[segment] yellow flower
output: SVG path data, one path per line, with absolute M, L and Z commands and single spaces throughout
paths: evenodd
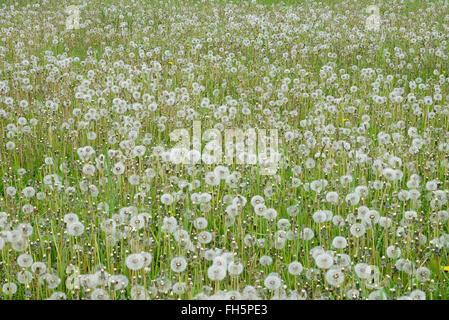
M 444 266 L 443 269 L 445 272 L 449 272 L 449 266 Z
M 169 61 L 168 64 L 172 65 L 174 63 L 171 61 Z
M 348 121 L 350 120 L 346 118 L 345 119 L 344 117 L 343 122 Z

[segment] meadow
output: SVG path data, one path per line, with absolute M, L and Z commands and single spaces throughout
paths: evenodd
M 0 9 L 0 299 L 110 299 L 114 300 L 189 299 L 283 299 L 432 300 L 449 298 L 449 209 L 449 3 L 442 0 L 336 1 L 128 0 L 80 1 L 57 0 L 3 0 Z M 275 171 L 265 173 L 260 148 L 246 149 L 251 140 L 246 134 L 244 140 L 224 140 L 226 131 L 235 129 L 276 131 L 276 148 L 270 147 L 266 153 L 275 156 Z M 189 137 L 187 148 L 175 148 L 174 131 Z M 69 5 L 78 5 L 78 25 L 68 25 Z M 223 161 L 213 155 L 226 150 L 236 150 L 232 161 Z M 207 132 L 222 137 L 221 144 L 211 141 Z M 201 122 L 200 136 L 194 133 L 194 122 Z

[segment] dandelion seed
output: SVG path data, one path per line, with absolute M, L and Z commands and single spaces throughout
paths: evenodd
M 145 258 L 140 254 L 130 254 L 126 259 L 126 264 L 127 268 L 134 271 L 139 270 L 143 268 L 145 263 Z
M 183 272 L 187 267 L 187 262 L 185 258 L 183 257 L 176 257 L 172 259 L 170 264 L 172 272 L 178 272 L 176 273 Z
M 344 281 L 345 278 L 343 272 L 337 269 L 331 269 L 326 272 L 325 280 L 331 285 L 337 287 L 341 285 Z
M 216 266 L 218 265 L 214 265 L 210 267 L 209 267 L 207 271 L 208 278 L 213 281 L 219 281 L 224 279 L 226 275 L 226 270 L 224 267 Z
M 264 283 L 265 287 L 270 290 L 275 290 L 279 289 L 282 283 L 279 277 L 278 276 L 270 275 L 266 277 Z
M 299 275 L 303 271 L 303 267 L 302 264 L 296 261 L 292 262 L 288 265 L 288 272 L 293 275 Z

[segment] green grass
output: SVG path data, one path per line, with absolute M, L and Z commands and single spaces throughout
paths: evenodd
M 448 238 L 448 221 L 441 212 L 447 210 L 449 171 L 448 100 L 447 20 L 443 1 L 377 2 L 383 22 L 379 31 L 365 31 L 368 1 L 239 0 L 193 1 L 89 1 L 80 10 L 81 29 L 65 31 L 64 10 L 69 1 L 0 1 L 1 13 L 9 13 L 14 3 L 16 15 L 0 15 L 0 46 L 0 81 L 8 81 L 8 90 L 0 88 L 0 210 L 8 216 L 0 225 L 4 244 L 0 249 L 0 285 L 17 284 L 15 295 L 0 289 L 2 299 L 44 299 L 64 294 L 67 299 L 133 299 L 135 289 L 142 285 L 151 299 L 191 299 L 203 292 L 221 298 L 235 290 L 247 298 L 255 297 L 242 292 L 246 286 L 254 286 L 258 297 L 267 299 L 306 293 L 307 299 L 347 299 L 348 289 L 358 289 L 359 299 L 371 299 L 378 295 L 392 299 L 425 293 L 427 299 L 448 299 L 447 274 L 441 269 L 448 264 L 447 243 L 438 249 L 434 240 Z M 223 180 L 216 186 L 208 184 L 205 178 L 218 164 L 185 165 L 166 162 L 154 151 L 155 147 L 173 148 L 169 133 L 184 127 L 192 134 L 192 120 L 201 120 L 202 134 L 218 125 L 224 128 L 278 129 L 281 158 L 275 175 L 262 175 L 260 165 L 224 163 L 237 182 Z M 204 257 L 210 249 L 231 254 L 233 262 L 243 264 L 243 273 L 216 281 L 207 275 L 213 263 Z M 333 285 L 312 254 L 317 246 L 352 259 L 348 266 L 339 266 L 336 257 L 332 264 L 345 275 L 342 284 Z M 377 223 L 358 238 L 350 230 L 362 205 L 392 220 L 389 228 Z M 129 284 L 116 292 L 100 279 L 91 286 L 82 282 L 100 272 L 127 277 Z M 276 209 L 277 217 L 271 220 L 256 214 L 250 200 L 257 195 L 263 196 L 266 207 Z M 189 236 L 192 246 L 177 240 L 177 233 L 163 231 L 164 218 L 175 217 L 179 228 Z M 132 270 L 126 260 L 132 253 L 149 252 L 153 259 L 147 266 Z M 376 288 L 354 267 L 363 262 L 380 270 Z M 384 168 L 399 169 L 404 176 L 395 182 L 373 168 L 373 160 L 381 160 Z M 345 225 L 315 221 L 313 217 L 319 210 L 328 210 L 345 221 Z M 68 213 L 75 213 L 85 229 L 78 235 L 69 235 L 70 226 L 63 221 Z M 43 262 L 48 270 L 42 275 L 17 262 L 29 253 L 34 262 Z M 19 235 L 26 245 L 8 238 L 24 222 L 34 227 L 31 236 Z M 429 276 L 423 280 L 415 273 L 397 266 L 400 261 L 428 268 Z M 368 186 L 369 194 L 352 206 L 345 198 L 360 186 Z M 230 204 L 240 194 L 248 201 L 234 218 L 228 213 Z M 280 290 L 270 290 L 264 282 L 275 271 L 283 282 Z M 175 256 L 185 256 L 188 268 L 177 274 L 170 265 Z M 419 200 L 400 200 L 401 190 L 419 190 Z M 146 216 L 143 229 L 134 228 L 131 219 L 136 212 Z M 78 149 L 90 145 L 96 153 L 85 160 L 78 155 Z M 299 276 L 288 271 L 288 264 L 298 260 L 304 269 Z M 331 244 L 336 236 L 346 237 L 347 247 L 338 249 Z M 209 193 L 211 200 L 202 204 L 194 202 L 195 193 Z M 400 247 L 402 260 L 387 255 L 388 246 Z M 309 184 L 324 180 L 328 183 L 321 192 L 312 191 Z M 204 230 L 196 228 L 194 220 L 203 216 L 209 224 Z M 330 191 L 338 192 L 339 200 L 334 205 L 325 199 Z M 132 156 L 131 148 L 145 145 L 144 156 Z M 309 241 L 298 236 L 307 227 L 315 234 Z M 41 193 L 28 198 L 21 193 L 28 186 Z M 103 227 L 113 219 L 118 222 L 113 235 Z M 212 240 L 206 244 L 200 241 L 201 231 L 211 232 Z M 172 287 L 177 281 L 186 284 L 186 291 L 180 294 Z M 171 204 L 163 204 L 163 194 L 180 197 Z M 44 277 L 58 277 L 57 287 L 45 284 Z M 395 103 L 390 95 L 400 89 L 403 100 Z M 415 189 L 409 182 L 416 173 L 422 180 Z M 75 266 L 78 271 L 73 276 L 78 287 L 66 282 Z M 404 215 L 414 209 L 418 217 L 404 222 Z M 377 104 L 372 95 L 385 96 L 388 102 Z M 105 162 L 90 175 L 88 165 L 97 165 L 100 160 Z M 426 86 L 414 88 L 412 81 L 419 77 Z M 354 179 L 345 186 L 339 180 L 347 174 Z M 356 151 L 367 155 L 367 162 L 356 160 Z M 273 258 L 269 266 L 259 262 L 264 255 Z M 20 276 L 29 271 L 32 279 L 27 285 Z M 381 133 L 389 133 L 391 143 L 382 143 Z M 292 205 L 298 205 L 298 215 L 288 215 Z M 114 167 L 122 162 L 125 171 L 118 175 Z M 425 184 L 438 179 L 436 191 Z M 130 183 L 131 175 L 139 175 L 138 184 Z M 277 236 L 290 238 L 280 247 Z M 409 95 L 415 97 L 419 107 L 407 101 Z M 394 165 L 391 156 L 400 157 L 401 165 Z M 287 227 L 278 226 L 280 218 L 291 224 Z M 64 58 L 80 59 L 64 66 Z M 151 101 L 158 102 L 156 111 L 149 108 Z M 58 102 L 58 110 L 50 110 L 51 102 Z M 423 143 L 415 153 L 410 147 L 418 144 Z M 226 141 L 222 133 L 222 149 L 226 151 Z M 364 75 L 367 69 L 375 70 L 372 76 Z M 26 119 L 29 130 L 18 122 Z M 316 279 L 309 275 L 320 268 Z M 143 94 L 153 96 L 145 102 Z M 23 83 L 33 84 L 29 91 Z M 441 221 L 434 219 L 440 211 Z M 295 136 L 288 142 L 285 135 Z M 174 104 L 167 97 L 176 97 Z

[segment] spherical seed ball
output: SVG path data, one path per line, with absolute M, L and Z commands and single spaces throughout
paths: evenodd
M 13 150 L 15 147 L 15 143 L 12 141 L 8 141 L 6 144 L 7 151 L 8 150 Z
M 208 224 L 208 223 L 206 219 L 202 217 L 200 217 L 196 219 L 193 224 L 194 224 L 195 228 L 196 228 L 201 230 L 207 228 Z
M 319 269 L 313 268 L 308 268 L 306 271 L 306 278 L 309 280 L 318 280 L 320 278 L 321 272 Z
M 314 238 L 314 233 L 312 229 L 305 227 L 307 228 L 303 228 L 300 233 L 300 237 L 305 240 L 310 240 Z
M 62 292 L 58 291 L 54 292 L 53 292 L 50 297 L 45 300 L 66 300 L 67 298 L 66 294 Z
M 130 183 L 132 185 L 139 185 L 140 183 L 140 176 L 136 174 L 133 174 L 128 177 L 129 184 Z
M 252 197 L 250 202 L 253 207 L 255 207 L 255 206 L 260 204 L 264 204 L 265 201 L 263 197 L 259 195 L 256 195 Z
M 21 231 L 24 237 L 30 237 L 31 236 L 33 232 L 33 228 L 31 224 L 27 223 L 20 223 L 17 229 Z
M 119 162 L 115 164 L 112 169 L 112 173 L 115 175 L 120 175 L 124 173 L 125 169 L 125 165 L 123 163 Z
M 423 266 L 417 269 L 415 273 L 417 281 L 424 282 L 430 280 L 431 272 L 429 269 Z
M 231 290 L 224 293 L 223 300 L 242 300 L 242 296 L 239 292 L 235 290 Z
M 277 276 L 273 275 L 268 275 L 270 276 L 267 276 L 264 282 L 265 287 L 270 290 L 275 290 L 279 289 L 282 284 L 282 283 L 281 279 Z
M 272 258 L 266 255 L 265 255 L 260 258 L 260 264 L 263 266 L 267 266 L 271 265 L 271 264 L 273 260 Z
M 317 211 L 313 214 L 312 219 L 317 223 L 321 223 L 326 222 L 327 218 L 326 212 L 322 210 L 318 210 L 320 211 Z
M 22 193 L 24 197 L 29 198 L 34 197 L 35 193 L 36 193 L 34 188 L 32 187 L 25 187 L 22 191 Z
M 107 291 L 103 289 L 99 288 L 98 288 L 94 290 L 93 291 L 91 295 L 91 299 L 94 300 L 110 300 L 110 297 Z
M 254 211 L 256 215 L 261 216 L 265 216 L 265 214 L 267 210 L 267 209 L 264 203 L 259 203 L 261 204 L 256 204 L 254 207 Z
M 332 242 L 332 246 L 337 249 L 342 249 L 346 247 L 347 245 L 347 241 L 344 237 L 340 236 L 338 236 L 334 238 Z
M 298 215 L 299 211 L 299 207 L 296 205 L 294 205 L 287 208 L 287 214 L 292 217 L 296 217 Z
M 207 231 L 203 231 L 198 234 L 198 242 L 204 244 L 210 243 L 212 241 L 213 237 L 212 233 L 211 233 Z
M 242 292 L 243 294 L 244 295 L 249 296 L 253 295 L 257 295 L 257 290 L 254 286 L 248 285 L 244 287 Z
M 413 210 L 409 210 L 404 212 L 404 216 L 405 218 L 411 220 L 409 219 L 413 219 L 417 218 L 417 214 L 416 211 Z
M 369 190 L 367 186 L 358 186 L 355 188 L 355 192 L 359 194 L 362 197 L 367 197 L 367 196 L 369 192 Z
M 426 300 L 426 296 L 425 292 L 417 289 L 417 290 L 412 291 L 410 294 L 410 298 L 413 300 Z
M 8 221 L 8 214 L 5 212 L 0 212 L 0 228 L 5 228 L 6 225 Z
M 30 267 L 33 263 L 33 259 L 31 255 L 24 253 L 26 254 L 22 254 L 17 258 L 17 262 L 19 266 L 23 268 L 27 268 Z
M 79 221 L 78 216 L 74 213 L 68 213 L 64 215 L 64 222 L 68 224 L 72 223 L 77 222 Z
M 148 267 L 151 263 L 153 259 L 153 257 L 151 253 L 147 252 L 141 252 L 140 254 L 144 259 L 144 267 Z
M 334 259 L 336 264 L 341 267 L 349 267 L 351 263 L 351 259 L 349 255 L 345 254 L 337 254 Z
M 144 267 L 145 262 L 145 258 L 140 254 L 132 254 L 127 257 L 125 262 L 128 269 L 133 270 L 139 270 Z
M 310 250 L 310 253 L 315 260 L 319 255 L 326 253 L 326 252 L 323 247 L 320 246 L 316 246 Z
M 326 194 L 326 201 L 328 201 L 328 202 L 333 204 L 337 204 L 339 199 L 339 196 L 337 192 L 331 191 Z
M 435 180 L 433 180 L 426 183 L 426 190 L 431 191 L 435 191 L 438 187 L 438 182 Z
M 323 187 L 323 185 L 321 181 L 317 180 L 310 182 L 310 189 L 311 189 L 316 192 L 319 193 L 322 191 Z
M 215 172 L 208 172 L 205 176 L 204 181 L 205 179 L 206 184 L 210 185 L 211 186 L 217 186 L 220 182 L 220 178 L 217 176 Z
M 243 271 L 243 267 L 242 263 L 236 263 L 233 261 L 228 264 L 228 271 L 229 275 L 238 275 L 242 273 Z
M 17 280 L 22 284 L 29 284 L 33 279 L 33 275 L 30 271 L 26 270 L 22 270 L 17 273 Z
M 307 298 L 307 292 L 304 290 L 303 290 L 299 292 L 295 289 L 296 290 L 291 290 L 289 293 L 288 300 L 306 300 Z
M 218 266 L 216 265 L 212 265 L 212 266 L 208 268 L 207 274 L 209 279 L 213 281 L 217 281 L 222 280 L 225 278 L 226 274 L 226 269 L 223 267 Z
M 301 263 L 297 261 L 292 261 L 288 266 L 288 272 L 293 275 L 300 275 L 303 270 L 303 267 Z
M 176 273 L 183 272 L 187 267 L 187 261 L 184 257 L 178 256 L 179 257 L 174 257 L 171 261 L 170 265 L 173 272 L 178 272 Z
M 334 226 L 341 227 L 345 225 L 345 221 L 343 217 L 339 215 L 334 215 L 332 219 L 332 224 L 333 222 Z
M 333 257 L 330 255 L 326 253 L 325 253 L 318 255 L 315 259 L 315 261 L 318 267 L 324 269 L 329 269 L 333 264 Z
M 130 293 L 131 297 L 135 300 L 147 300 L 150 298 L 150 294 L 149 293 L 143 286 L 139 285 L 135 286 L 132 286 Z
M 351 226 L 350 230 L 351 234 L 355 237 L 358 238 L 364 235 L 366 231 L 366 230 L 365 226 L 359 223 L 355 223 Z
M 46 264 L 38 261 L 39 262 L 34 262 L 31 266 L 31 271 L 37 275 L 42 275 L 46 272 L 47 268 Z
M 366 206 L 361 206 L 357 208 L 357 217 L 358 219 L 362 219 L 363 220 L 368 213 L 369 212 L 369 208 Z
M 225 258 L 222 254 L 221 256 L 218 256 L 213 259 L 213 265 L 220 267 L 227 268 L 228 263 L 226 257 Z
M 173 284 L 172 289 L 173 293 L 176 295 L 184 294 L 186 290 L 187 286 L 185 282 L 177 282 Z
M 384 228 L 387 228 L 391 226 L 392 225 L 392 221 L 391 218 L 385 217 L 380 217 L 379 221 L 379 225 Z
M 407 260 L 403 263 L 402 267 L 402 271 L 405 272 L 410 275 L 414 273 L 415 267 L 414 263 L 408 260 Z
M 190 236 L 188 232 L 186 230 L 178 229 L 173 234 L 174 237 L 177 242 L 180 243 L 188 244 L 190 241 Z
M 372 269 L 371 268 L 368 264 L 364 263 L 359 263 L 355 265 L 354 269 L 358 277 L 362 279 L 366 279 L 370 277 Z
M 374 225 L 375 224 L 379 221 L 380 217 L 380 215 L 378 211 L 376 210 L 369 210 L 369 212 L 364 215 L 363 220 L 365 222 L 370 226 Z
M 354 192 L 347 195 L 345 199 L 348 204 L 352 206 L 354 206 L 358 204 L 360 200 L 360 196 L 359 194 Z
M 213 261 L 216 258 L 217 254 L 214 249 L 209 249 L 204 252 L 204 258 L 209 261 Z
M 20 238 L 15 241 L 12 241 L 11 243 L 11 247 L 16 251 L 20 252 L 25 251 L 28 246 L 28 242 L 27 240 L 23 238 Z
M 359 298 L 360 294 L 360 291 L 357 289 L 349 289 L 345 294 L 345 296 L 349 299 L 355 299 Z
M 95 166 L 94 166 L 90 164 L 86 164 L 85 166 L 84 164 L 82 171 L 84 175 L 89 176 L 94 176 L 96 170 Z
M 161 202 L 166 205 L 171 205 L 173 203 L 174 199 L 172 195 L 168 193 L 164 194 L 160 197 Z
M 30 214 L 34 211 L 34 207 L 30 204 L 25 204 L 22 208 L 22 212 L 26 214 Z
M 390 258 L 399 258 L 401 254 L 401 249 L 392 245 L 392 246 L 387 247 L 386 251 L 386 255 Z
M 80 222 L 75 222 L 67 225 L 67 234 L 71 236 L 79 236 L 83 234 L 84 230 L 84 225 Z
M 368 295 L 368 300 L 387 300 L 388 298 L 383 290 L 379 289 L 372 292 Z
M 277 216 L 278 215 L 277 211 L 273 208 L 267 208 L 265 212 L 264 217 L 269 220 L 274 220 Z
M 277 224 L 279 229 L 284 230 L 288 230 L 291 225 L 290 221 L 287 219 L 280 219 Z
M 219 165 L 214 169 L 214 173 L 221 179 L 224 180 L 229 176 L 230 172 L 229 168 L 228 168 L 224 166 Z
M 17 291 L 17 285 L 15 283 L 11 282 L 7 282 L 2 286 L 2 290 L 5 295 L 14 295 Z
M 121 290 L 127 287 L 129 283 L 128 277 L 127 277 L 123 275 L 111 275 L 108 280 L 108 288 L 114 291 Z
M 10 186 L 6 188 L 6 192 L 8 196 L 12 197 L 15 196 L 16 192 L 17 192 L 16 188 L 15 188 L 11 186 Z
M 171 233 L 175 231 L 177 229 L 178 223 L 175 217 L 164 217 L 161 228 L 161 231 Z
M 338 287 L 339 286 L 342 284 L 345 278 L 343 273 L 341 270 L 337 269 L 331 269 L 326 272 L 325 278 L 327 282 L 328 283 L 332 286 Z
M 403 271 L 403 268 L 405 264 L 408 261 L 405 259 L 399 258 L 401 259 L 396 260 L 395 265 L 395 266 L 398 270 Z

